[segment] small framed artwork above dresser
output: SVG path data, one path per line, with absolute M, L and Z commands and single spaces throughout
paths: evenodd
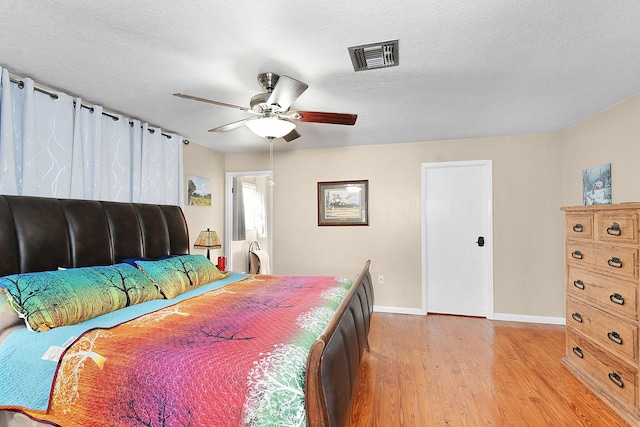
M 564 207 L 565 219 L 566 299 L 567 303 L 566 314 L 567 335 L 565 356 L 561 362 L 597 395 L 606 402 L 623 418 L 632 425 L 640 425 L 640 385 L 638 288 L 640 281 L 638 264 L 640 248 L 639 231 L 640 203 L 628 203 L 587 206 Z

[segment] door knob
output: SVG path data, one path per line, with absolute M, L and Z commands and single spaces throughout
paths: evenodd
M 477 241 L 475 242 L 479 245 L 477 246 L 483 247 L 485 244 L 485 240 L 483 236 L 479 236 Z

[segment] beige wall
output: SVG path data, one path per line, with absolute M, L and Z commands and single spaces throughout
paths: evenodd
M 183 147 L 185 194 L 186 196 L 186 176 L 192 175 L 210 179 L 212 188 L 212 203 L 210 207 L 192 206 L 187 206 L 184 200 L 184 213 L 189 228 L 191 253 L 206 255 L 206 250 L 193 249 L 193 244 L 200 231 L 209 228 L 216 231 L 222 243 L 224 242 L 224 155 L 194 143 L 191 143 Z M 211 259 L 217 264 L 217 257 L 223 255 L 223 249 L 211 250 Z
M 421 308 L 421 163 L 430 162 L 491 159 L 493 163 L 494 221 L 494 309 L 498 313 L 564 317 L 564 304 L 562 218 L 559 210 L 561 198 L 561 149 L 557 133 L 539 135 L 326 149 L 275 152 L 274 179 L 274 269 L 277 274 L 326 274 L 354 277 L 366 259 L 372 259 L 372 276 L 385 275 L 385 284 L 376 286 L 376 305 L 411 309 Z M 370 188 L 370 225 L 366 227 L 317 227 L 317 181 L 368 179 Z M 226 155 L 226 171 L 263 169 L 268 165 L 267 154 Z
M 377 305 L 412 310 L 421 307 L 421 195 L 420 169 L 422 163 L 433 162 L 489 159 L 493 161 L 494 255 L 494 309 L 496 313 L 563 318 L 565 313 L 562 205 L 582 204 L 581 170 L 611 161 L 614 202 L 640 201 L 640 170 L 637 165 L 640 154 L 640 94 L 561 133 L 387 145 L 309 150 L 276 151 L 274 167 L 274 269 L 276 274 L 326 274 L 354 277 L 366 259 L 372 259 L 372 276 L 385 275 L 385 284 L 375 284 Z M 370 227 L 317 227 L 317 181 L 368 179 L 370 184 Z M 269 170 L 268 153 L 213 155 L 212 161 L 193 166 L 211 171 L 221 183 L 213 199 L 222 201 L 224 172 Z M 192 160 L 188 146 L 185 152 L 185 174 Z M 222 229 L 222 207 L 216 213 L 216 223 Z M 195 222 L 195 208 L 187 208 L 187 218 Z M 214 172 L 208 163 L 217 165 Z
M 611 163 L 612 183 L 612 197 L 614 203 L 640 201 L 640 168 L 638 167 L 640 158 L 640 93 L 575 126 L 562 133 L 563 159 L 563 196 L 562 201 L 564 205 L 582 205 L 582 170 L 588 168 L 606 163 Z

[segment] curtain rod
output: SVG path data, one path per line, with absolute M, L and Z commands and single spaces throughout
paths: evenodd
M 34 90 L 41 93 L 48 95 L 53 99 L 58 99 L 59 97 L 56 93 L 50 90 L 40 87 L 34 83 Z M 24 82 L 20 79 L 16 77 L 10 77 L 10 81 L 17 84 L 20 89 L 24 89 Z M 115 121 L 117 121 L 121 118 L 119 116 L 103 111 L 102 110 L 102 114 L 111 118 Z M 94 107 L 81 102 L 81 107 L 87 109 L 94 113 Z M 172 138 L 172 135 L 162 133 L 160 134 L 170 139 Z M 155 134 L 155 129 L 149 128 L 147 129 L 151 134 Z M 188 145 L 190 141 L 183 139 L 183 144 Z M 75 106 L 77 97 L 72 97 L 74 98 L 73 102 Z M 129 121 L 130 126 L 133 126 L 133 121 Z

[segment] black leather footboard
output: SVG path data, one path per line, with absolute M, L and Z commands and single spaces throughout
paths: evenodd
M 354 393 L 364 350 L 369 350 L 368 337 L 374 302 L 373 288 L 369 271 L 370 261 L 367 261 L 364 268 L 324 332 L 313 344 L 307 362 L 307 376 L 305 385 L 307 426 L 343 426 L 347 424 L 351 400 Z

